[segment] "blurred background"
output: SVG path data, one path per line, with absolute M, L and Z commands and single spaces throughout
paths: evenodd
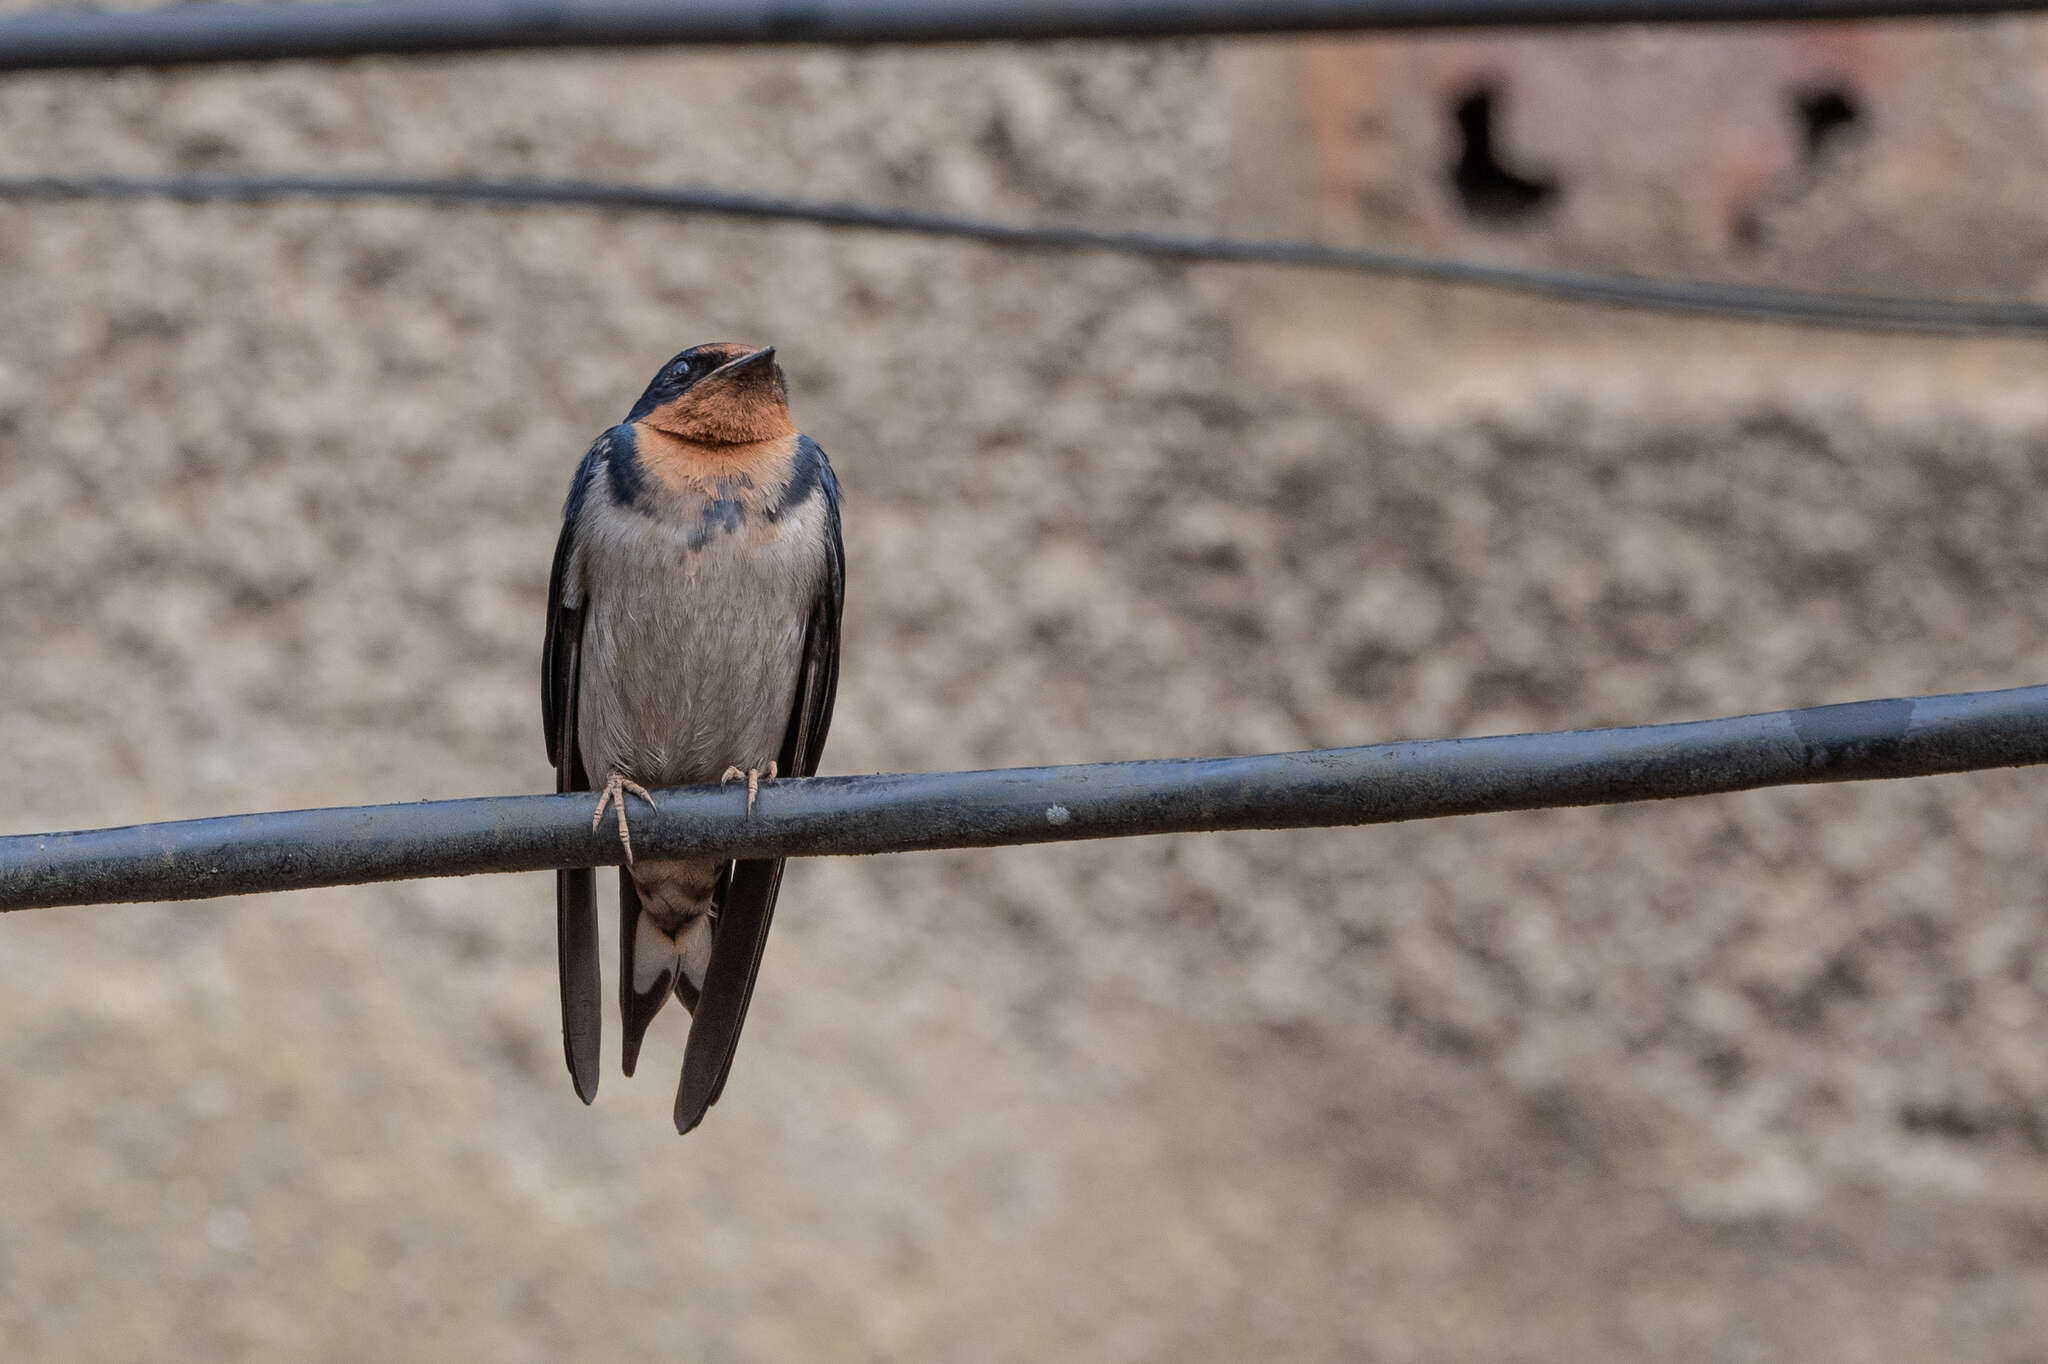
M 181 905 L 22 912 L 0 926 L 0 1338 L 10 1359 L 696 1357 L 743 1359 L 2034 1360 L 2048 1334 L 2048 803 L 2038 774 L 2014 772 L 1416 824 L 793 863 L 742 1054 L 721 1104 L 688 1140 L 669 1125 L 682 1016 L 656 1026 L 640 1074 L 578 1104 L 560 1058 L 550 877 L 505 875 Z M 1613 313 L 1329 274 L 1028 254 L 798 227 L 409 205 L 0 204 L 0 830 L 17 833 L 249 810 L 548 790 L 536 695 L 544 590 L 563 492 L 580 454 L 676 349 L 711 338 L 780 345 L 798 417 L 841 472 L 850 565 L 843 680 L 827 773 L 1206 754 L 1677 719 L 1858 698 L 2048 682 L 2048 394 L 2039 342 L 1871 337 Z M 266 169 L 568 175 L 725 186 L 1003 215 L 1397 244 L 1500 260 L 1889 292 L 2048 296 L 2048 23 L 2007 19 L 1934 25 L 962 48 L 540 54 L 0 79 L 0 172 Z

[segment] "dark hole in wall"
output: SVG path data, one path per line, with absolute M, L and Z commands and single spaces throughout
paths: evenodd
M 1854 88 L 1840 84 L 1819 84 L 1792 91 L 1788 100 L 1800 139 L 1800 164 L 1778 188 L 1775 197 L 1778 202 L 1788 202 L 1811 189 L 1825 169 L 1825 161 L 1839 146 L 1865 130 L 1865 111 Z M 1754 249 L 1763 245 L 1769 236 L 1761 206 L 1753 204 L 1743 209 L 1732 222 L 1732 237 L 1738 246 Z
M 1794 94 L 1793 105 L 1802 132 L 1804 157 L 1810 163 L 1817 160 L 1857 128 L 1863 117 L 1862 107 L 1853 90 L 1845 86 L 1829 85 L 1813 87 Z
M 1451 169 L 1451 182 L 1464 211 L 1471 217 L 1498 222 L 1525 220 L 1548 209 L 1561 188 L 1557 178 L 1525 174 L 1505 165 L 1495 141 L 1494 119 L 1499 102 L 1498 91 L 1483 84 L 1462 95 L 1452 107 L 1460 139 L 1460 152 Z

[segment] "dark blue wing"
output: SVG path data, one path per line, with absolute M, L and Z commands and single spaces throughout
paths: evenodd
M 575 547 L 575 538 L 591 476 L 608 455 L 610 433 L 595 442 L 579 466 L 568 496 L 550 578 L 542 668 L 543 719 L 548 756 L 556 769 L 556 791 L 591 790 L 576 737 L 584 611 L 582 601 L 572 608 L 565 604 L 568 570 Z M 593 868 L 576 868 L 557 871 L 558 959 L 565 1057 L 577 1095 L 587 1104 L 594 1099 L 598 1084 L 602 1015 L 601 984 Z

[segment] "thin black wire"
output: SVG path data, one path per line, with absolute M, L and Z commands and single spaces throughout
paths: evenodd
M 1137 230 L 1107 230 L 1068 225 L 1025 225 L 954 214 L 746 193 L 703 187 L 668 187 L 579 180 L 493 180 L 383 176 L 245 175 L 186 176 L 38 175 L 0 177 L 0 200 L 166 199 L 184 202 L 389 199 L 502 208 L 590 208 L 789 222 L 964 240 L 1018 249 L 1106 252 L 1165 260 L 1256 264 L 1380 275 L 1523 294 L 1579 304 L 1842 330 L 1943 335 L 2048 334 L 2048 305 L 2022 300 L 1973 300 L 1855 294 L 1704 280 L 1527 267 L 1383 249 L 1283 239 L 1255 239 Z
M 751 814 L 741 787 L 690 787 L 657 792 L 655 810 L 632 809 L 633 840 L 641 857 L 768 857 L 863 854 L 1239 829 L 1349 826 L 1488 812 L 1685 797 L 1782 785 L 1920 776 L 2048 762 L 2048 685 L 1998 691 L 1871 701 L 1668 725 L 1392 744 L 1285 754 L 990 771 L 818 778 L 765 785 Z M 622 853 L 612 822 L 592 830 L 590 792 L 245 815 L 81 832 L 0 838 L 0 910 L 75 904 L 196 898 L 410 878 L 616 864 Z
M 121 12 L 69 9 L 29 12 L 0 20 L 0 71 L 461 52 L 510 49 L 666 45 L 921 43 L 1008 40 L 1160 38 L 1317 31 L 1639 23 L 1710 23 L 1961 16 L 2048 9 L 2048 0 L 371 0 L 367 3 L 290 5 L 194 4 Z

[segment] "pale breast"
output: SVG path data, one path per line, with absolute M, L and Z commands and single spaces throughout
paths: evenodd
M 761 768 L 777 755 L 789 722 L 811 608 L 827 575 L 827 551 L 824 499 L 816 492 L 771 521 L 759 513 L 702 514 L 703 508 L 667 508 L 658 516 L 592 496 L 578 530 L 579 573 L 586 601 L 577 735 L 590 777 L 598 783 L 615 771 L 654 787 L 716 780 L 728 767 Z

